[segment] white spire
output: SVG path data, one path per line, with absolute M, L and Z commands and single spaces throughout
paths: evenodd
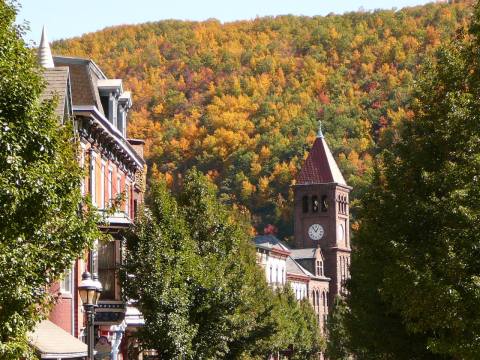
M 38 50 L 38 58 L 39 64 L 45 68 L 55 68 L 54 64 L 50 46 L 47 39 L 45 26 L 43 26 L 41 40 Z

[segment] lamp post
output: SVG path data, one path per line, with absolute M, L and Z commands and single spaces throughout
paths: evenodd
M 98 281 L 98 277 L 95 273 L 92 278 L 91 274 L 86 270 L 82 275 L 82 280 L 78 288 L 80 297 L 82 301 L 85 311 L 87 315 L 87 336 L 88 356 L 88 360 L 94 360 L 93 352 L 94 344 L 94 329 L 95 307 L 97 306 L 98 300 L 102 291 L 102 284 Z

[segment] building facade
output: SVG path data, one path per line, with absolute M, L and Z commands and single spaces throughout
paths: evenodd
M 103 289 L 95 316 L 95 328 L 96 342 L 105 354 L 105 359 L 127 359 L 128 334 L 144 323 L 140 313 L 135 309 L 128 306 L 122 299 L 118 271 L 123 252 L 121 231 L 132 224 L 137 210 L 143 200 L 146 167 L 143 157 L 143 141 L 127 138 L 127 114 L 132 105 L 131 94 L 125 90 L 121 79 L 109 79 L 92 60 L 68 57 L 53 57 L 44 32 L 39 49 L 39 60 L 44 69 L 44 75 L 47 85 L 43 98 L 57 96 L 59 103 L 56 110 L 60 123 L 68 118 L 73 119 L 75 135 L 79 143 L 78 160 L 86 172 L 81 184 L 81 192 L 98 210 L 101 220 L 98 227 L 108 236 L 108 240 L 98 240 L 92 251 L 85 251 L 85 256 L 74 262 L 61 281 L 53 285 L 50 290 L 56 297 L 56 302 L 50 314 L 50 322 L 75 338 L 85 340 L 86 319 L 81 301 L 78 295 L 78 287 L 83 272 L 97 273 Z M 62 354 L 62 358 L 77 358 L 78 354 Z
M 349 278 L 350 252 L 349 195 L 351 188 L 346 183 L 337 165 L 320 129 L 317 137 L 298 175 L 294 187 L 294 248 L 289 247 L 272 235 L 264 235 L 255 237 L 254 241 L 257 253 L 257 262 L 264 268 L 267 282 L 272 287 L 282 286 L 287 282 L 291 287 L 297 300 L 308 299 L 314 309 L 321 330 L 325 333 L 328 314 L 333 305 L 335 297 L 345 292 L 345 282 Z M 283 279 L 283 268 L 287 276 Z M 281 283 L 276 279 L 280 275 Z
M 294 187 L 294 243 L 296 249 L 302 249 L 304 254 L 309 252 L 313 255 L 308 258 L 298 259 L 304 265 L 311 268 L 320 264 L 324 275 L 330 279 L 329 290 L 327 296 L 328 308 L 332 308 L 335 297 L 342 294 L 345 290 L 345 283 L 349 276 L 350 255 L 351 251 L 350 240 L 349 205 L 349 195 L 351 188 L 346 183 L 336 163 L 320 129 L 317 137 L 297 177 Z

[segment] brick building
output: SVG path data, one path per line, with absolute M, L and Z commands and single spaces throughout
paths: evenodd
M 57 300 L 48 320 L 41 323 L 33 334 L 35 346 L 43 358 L 84 358 L 78 340 L 85 340 L 85 315 L 78 293 L 78 285 L 85 270 L 98 275 L 103 288 L 95 318 L 95 334 L 97 339 L 102 336 L 108 340 L 102 339 L 103 350 L 107 348 L 111 359 L 126 359 L 128 334 L 142 324 L 141 314 L 123 302 L 117 270 L 122 258 L 122 240 L 120 231 L 132 224 L 137 208 L 143 200 L 145 168 L 143 156 L 143 141 L 127 138 L 127 113 L 132 104 L 130 93 L 124 89 L 122 79 L 109 79 L 92 60 L 67 57 L 53 57 L 43 31 L 39 52 L 39 61 L 43 68 L 44 77 L 47 83 L 43 98 L 57 96 L 59 101 L 56 111 L 60 124 L 68 118 L 73 118 L 75 135 L 79 142 L 79 161 L 86 171 L 81 186 L 82 195 L 88 196 L 97 208 L 102 220 L 99 226 L 102 231 L 111 235 L 111 241 L 97 241 L 92 251 L 85 251 L 85 257 L 74 262 L 61 281 L 53 285 L 51 289 Z M 63 342 L 53 346 L 44 344 L 52 339 L 44 333 L 56 334 Z M 64 352 L 67 347 L 66 342 L 78 351 Z
M 329 149 L 321 130 L 319 132 L 310 152 L 298 175 L 294 187 L 294 249 L 290 247 L 272 235 L 262 235 L 254 238 L 257 254 L 257 262 L 264 268 L 267 282 L 274 288 L 289 283 L 297 299 L 308 298 L 316 313 L 319 325 L 324 333 L 329 311 L 332 307 L 334 298 L 345 290 L 345 282 L 349 276 L 349 269 L 351 248 L 350 244 L 348 196 L 351 189 L 346 183 Z
M 329 309 L 333 304 L 334 298 L 345 290 L 345 282 L 349 275 L 350 254 L 349 193 L 352 189 L 346 183 L 336 163 L 320 129 L 317 137 L 297 177 L 294 187 L 294 244 L 296 249 L 300 249 L 295 257 L 302 265 L 311 270 L 319 266 L 326 277 L 330 278 L 329 289 L 327 296 Z

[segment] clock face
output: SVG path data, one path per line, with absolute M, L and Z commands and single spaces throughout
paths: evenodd
M 324 228 L 319 224 L 314 224 L 309 227 L 308 232 L 309 237 L 313 240 L 320 240 L 324 235 Z

